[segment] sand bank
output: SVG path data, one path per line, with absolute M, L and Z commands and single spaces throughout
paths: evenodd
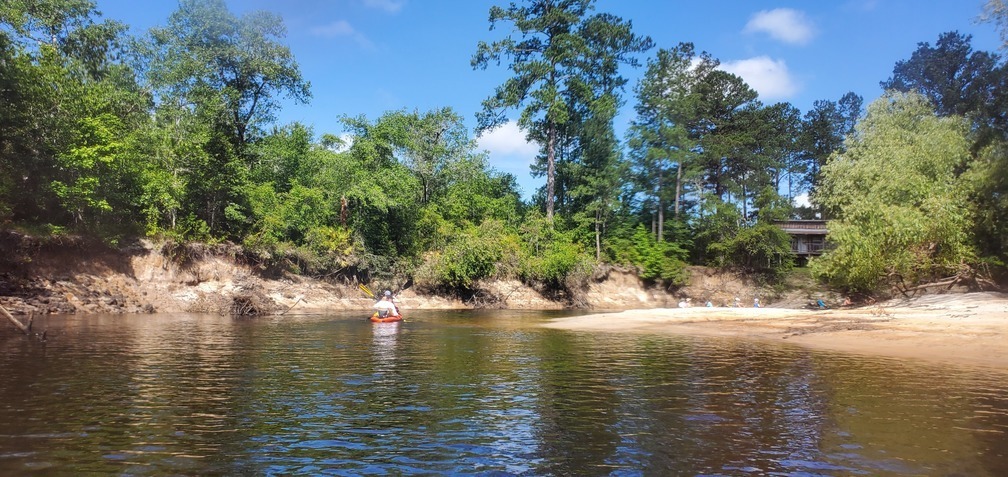
M 723 336 L 767 340 L 858 354 L 907 358 L 972 365 L 979 365 L 1008 369 L 1008 294 L 986 292 L 958 294 L 932 295 L 905 300 L 894 300 L 870 306 L 824 310 L 771 308 L 709 308 L 703 307 L 635 310 L 558 319 L 544 325 L 551 328 L 636 333 L 657 333 L 702 336 Z

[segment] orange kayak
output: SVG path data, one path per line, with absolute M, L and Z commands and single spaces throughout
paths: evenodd
M 398 316 L 380 317 L 378 313 L 376 312 L 370 317 L 370 321 L 377 323 L 385 323 L 398 322 L 404 320 L 401 314 Z

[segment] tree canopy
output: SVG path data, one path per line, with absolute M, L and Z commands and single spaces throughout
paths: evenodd
M 294 272 L 343 281 L 415 279 L 418 287 L 477 300 L 484 279 L 515 279 L 575 304 L 593 275 L 613 265 L 635 270 L 643 280 L 665 288 L 683 285 L 688 264 L 720 267 L 777 280 L 799 262 L 777 220 L 829 219 L 828 253 L 810 263 L 812 271 L 839 288 L 870 293 L 895 288 L 905 291 L 937 278 L 1003 274 L 1008 263 L 1008 80 L 1001 55 L 973 49 L 970 36 L 947 31 L 933 45 L 923 40 L 880 84 L 890 91 L 865 109 L 858 93 L 816 100 L 806 112 L 784 102 L 767 105 L 744 79 L 721 69 L 718 60 L 690 42 L 656 46 L 627 20 L 597 10 L 593 0 L 524 0 L 490 8 L 490 29 L 508 28 L 498 39 L 478 43 L 470 64 L 478 70 L 505 64 L 507 76 L 481 103 L 474 129 L 451 107 L 389 110 L 373 118 L 342 111 L 341 131 L 316 131 L 315 125 L 276 121 L 284 103 L 310 103 L 313 93 L 285 39 L 287 29 L 279 15 L 258 10 L 235 16 L 223 0 L 183 0 L 163 24 L 134 39 L 122 24 L 102 20 L 92 0 L 6 1 L 0 11 L 0 222 L 40 234 L 93 234 L 113 243 L 147 236 L 163 240 L 241 243 L 261 270 Z M 516 178 L 493 169 L 487 152 L 478 149 L 474 136 L 505 123 L 508 111 L 518 111 L 517 123 L 541 149 L 530 173 L 545 175 L 547 185 L 526 203 L 517 191 Z M 1003 35 L 1006 29 L 1004 0 L 989 0 L 983 14 Z M 627 98 L 628 70 L 646 64 Z M 626 134 L 619 133 L 620 114 L 632 109 Z M 812 207 L 796 207 L 794 197 L 808 193 Z

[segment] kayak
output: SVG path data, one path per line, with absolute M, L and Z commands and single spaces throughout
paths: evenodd
M 398 316 L 380 317 L 378 313 L 376 312 L 370 317 L 370 321 L 377 323 L 387 323 L 398 322 L 404 320 L 401 314 Z

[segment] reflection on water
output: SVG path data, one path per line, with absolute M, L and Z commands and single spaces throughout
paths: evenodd
M 534 327 L 546 317 L 536 313 L 416 312 L 404 323 L 372 324 L 352 315 L 290 317 L 241 320 L 202 315 L 40 318 L 35 326 L 49 329 L 47 342 L 30 341 L 11 333 L 0 334 L 0 475 L 43 474 L 303 474 L 656 475 L 1008 475 L 1008 387 L 1005 372 L 849 356 L 736 340 L 562 332 Z

